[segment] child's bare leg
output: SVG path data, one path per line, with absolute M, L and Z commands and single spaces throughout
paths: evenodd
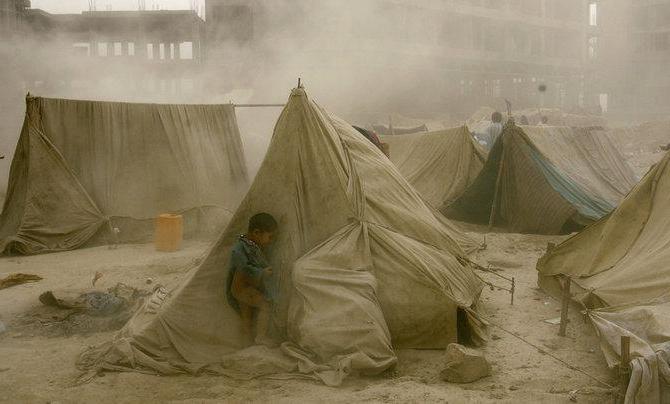
M 270 306 L 268 302 L 263 299 L 263 300 L 258 303 L 257 310 L 258 308 L 256 323 L 256 333 L 255 342 L 259 344 L 267 345 L 271 345 L 271 340 L 268 336 L 268 332 L 270 317 Z
M 243 336 L 247 342 L 253 338 L 253 314 L 254 308 L 246 304 L 240 302 L 239 304 L 242 327 Z

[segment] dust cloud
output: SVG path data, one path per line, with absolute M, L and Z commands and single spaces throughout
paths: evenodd
M 441 2 L 420 0 L 394 1 L 311 1 L 277 0 L 251 3 L 253 18 L 230 22 L 234 28 L 252 33 L 247 37 L 221 40 L 210 36 L 214 17 L 209 15 L 204 59 L 186 68 L 177 76 L 167 76 L 161 63 L 143 63 L 108 57 L 87 57 L 73 38 L 54 34 L 25 36 L 0 46 L 0 56 L 4 62 L 0 67 L 5 89 L 0 96 L 0 152 L 8 157 L 0 163 L 0 190 L 4 190 L 24 108 L 23 98 L 28 91 L 39 96 L 100 100 L 164 103 L 283 103 L 300 76 L 311 95 L 332 112 L 356 124 L 365 125 L 375 122 L 387 122 L 390 114 L 459 125 L 481 106 L 504 110 L 504 99 L 510 99 L 515 108 L 557 107 L 574 112 L 599 110 L 610 82 L 622 83 L 624 64 L 608 63 L 617 55 L 627 55 L 631 45 L 619 34 L 595 35 L 600 27 L 581 0 L 547 1 L 543 11 L 532 1 L 489 2 L 478 6 L 474 16 L 459 10 L 468 1 L 452 1 L 447 8 Z M 280 109 L 238 109 L 238 116 L 252 176 L 261 160 Z M 543 29 L 523 20 L 533 20 L 542 12 L 564 22 L 571 30 Z M 624 21 L 629 9 L 611 6 L 599 20 Z M 619 46 L 603 48 L 603 42 L 609 39 Z M 594 61 L 601 54 L 610 69 Z M 537 91 L 539 84 L 547 84 L 547 93 Z M 554 63 L 570 73 L 559 73 Z M 610 94 L 609 104 L 618 99 Z

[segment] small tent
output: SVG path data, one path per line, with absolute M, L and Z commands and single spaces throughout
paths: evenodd
M 590 309 L 589 314 L 601 337 L 603 350 L 609 364 L 613 366 L 619 361 L 619 336 L 631 335 L 631 350 L 634 357 L 628 402 L 660 403 L 670 401 L 670 381 L 668 372 L 670 359 L 670 152 L 660 162 L 652 169 L 611 214 L 550 250 L 541 258 L 537 265 L 540 286 L 552 294 L 560 290 L 559 277 L 569 277 L 572 283 L 571 290 L 572 297 Z
M 557 126 L 580 127 L 604 127 L 608 124 L 602 116 L 593 115 L 568 113 L 556 108 L 544 108 L 540 109 L 534 108 L 530 108 L 512 112 L 516 122 L 520 122 L 521 116 L 526 116 L 530 125 L 540 125 L 542 117 L 547 117 L 547 125 Z
M 285 373 L 316 377 L 335 386 L 352 370 L 375 375 L 396 364 L 395 348 L 442 348 L 457 339 L 457 324 L 474 339 L 480 338 L 482 329 L 475 308 L 483 285 L 480 280 L 464 262 L 466 253 L 458 243 L 456 231 L 444 224 L 399 173 L 385 155 L 346 122 L 328 114 L 310 99 L 303 88 L 294 89 L 278 121 L 268 151 L 249 191 L 228 226 L 202 263 L 190 272 L 157 314 L 139 311 L 112 342 L 84 353 L 78 362 L 83 369 L 123 369 L 148 370 L 168 374 L 204 369 L 229 375 Z M 224 295 L 230 249 L 239 234 L 245 232 L 249 216 L 265 211 L 277 218 L 280 228 L 268 257 L 276 277 L 278 296 L 273 318 L 278 337 L 285 341 L 279 350 L 259 352 L 255 346 L 239 352 L 248 342 L 240 339 L 238 315 L 227 305 Z
M 487 161 L 478 177 L 459 199 L 442 210 L 448 217 L 478 223 L 488 223 L 514 232 L 548 234 L 554 234 L 579 228 L 600 218 L 612 210 L 636 182 L 636 176 L 604 132 L 583 128 L 540 126 L 517 126 L 512 123 L 505 125 L 503 132 L 489 153 Z
M 209 225 L 222 225 L 230 216 L 248 186 L 248 181 L 240 136 L 232 105 L 169 105 L 84 101 L 30 97 L 26 101 L 26 115 L 11 167 L 7 194 L 0 220 L 0 252 L 31 254 L 75 249 L 88 242 L 103 241 L 138 241 L 151 239 L 153 218 L 162 213 L 180 213 L 184 215 L 186 234 L 197 231 L 199 216 Z
M 455 128 L 431 132 L 397 136 L 384 136 L 381 140 L 389 145 L 390 159 L 409 182 L 423 197 L 428 203 L 437 208 L 450 203 L 462 194 L 465 190 L 475 179 L 481 170 L 486 159 L 485 151 L 476 143 L 466 126 Z

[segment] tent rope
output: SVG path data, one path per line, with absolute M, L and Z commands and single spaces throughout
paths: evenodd
M 483 318 L 492 325 L 509 334 L 523 342 L 528 345 L 534 348 L 541 354 L 548 356 L 567 367 L 568 369 L 577 371 L 583 374 L 606 387 L 614 390 L 616 388 L 584 370 L 556 356 L 512 331 L 509 330 L 500 325 L 489 318 L 479 313 L 478 315 Z

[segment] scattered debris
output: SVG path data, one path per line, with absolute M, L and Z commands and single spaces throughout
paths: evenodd
M 16 273 L 8 276 L 0 280 L 0 289 L 3 289 L 22 284 L 31 282 L 35 282 L 44 279 L 39 276 L 31 274 Z
M 496 334 L 492 334 L 492 340 L 498 340 L 502 338 L 500 336 Z
M 92 286 L 95 286 L 96 282 L 104 275 L 100 272 L 98 271 L 97 270 L 93 278 L 92 279 Z
M 440 375 L 443 380 L 455 383 L 469 383 L 478 380 L 491 374 L 491 366 L 480 351 L 458 344 L 452 343 L 447 346 L 446 353 L 446 358 L 447 366 L 442 371 Z
M 156 314 L 159 310 L 169 293 L 164 287 L 158 285 L 154 289 L 152 296 L 150 297 L 146 307 L 146 312 L 152 314 Z
M 7 327 L 1 320 L 0 322 L 0 334 L 2 334 L 7 331 Z
M 28 312 L 18 316 L 12 325 L 12 330 L 21 331 L 11 336 L 15 337 L 26 335 L 42 335 L 50 337 L 56 337 L 116 330 L 122 327 L 143 302 L 152 292 L 148 290 L 141 290 L 119 283 L 106 291 L 47 291 L 38 296 L 42 305 L 34 308 Z
M 568 396 L 570 401 L 575 402 L 577 402 L 577 394 L 578 390 L 573 390 L 569 392 L 568 391 Z
M 547 319 L 546 319 L 542 321 L 548 324 L 555 325 L 561 324 L 560 323 L 560 317 L 555 318 Z

